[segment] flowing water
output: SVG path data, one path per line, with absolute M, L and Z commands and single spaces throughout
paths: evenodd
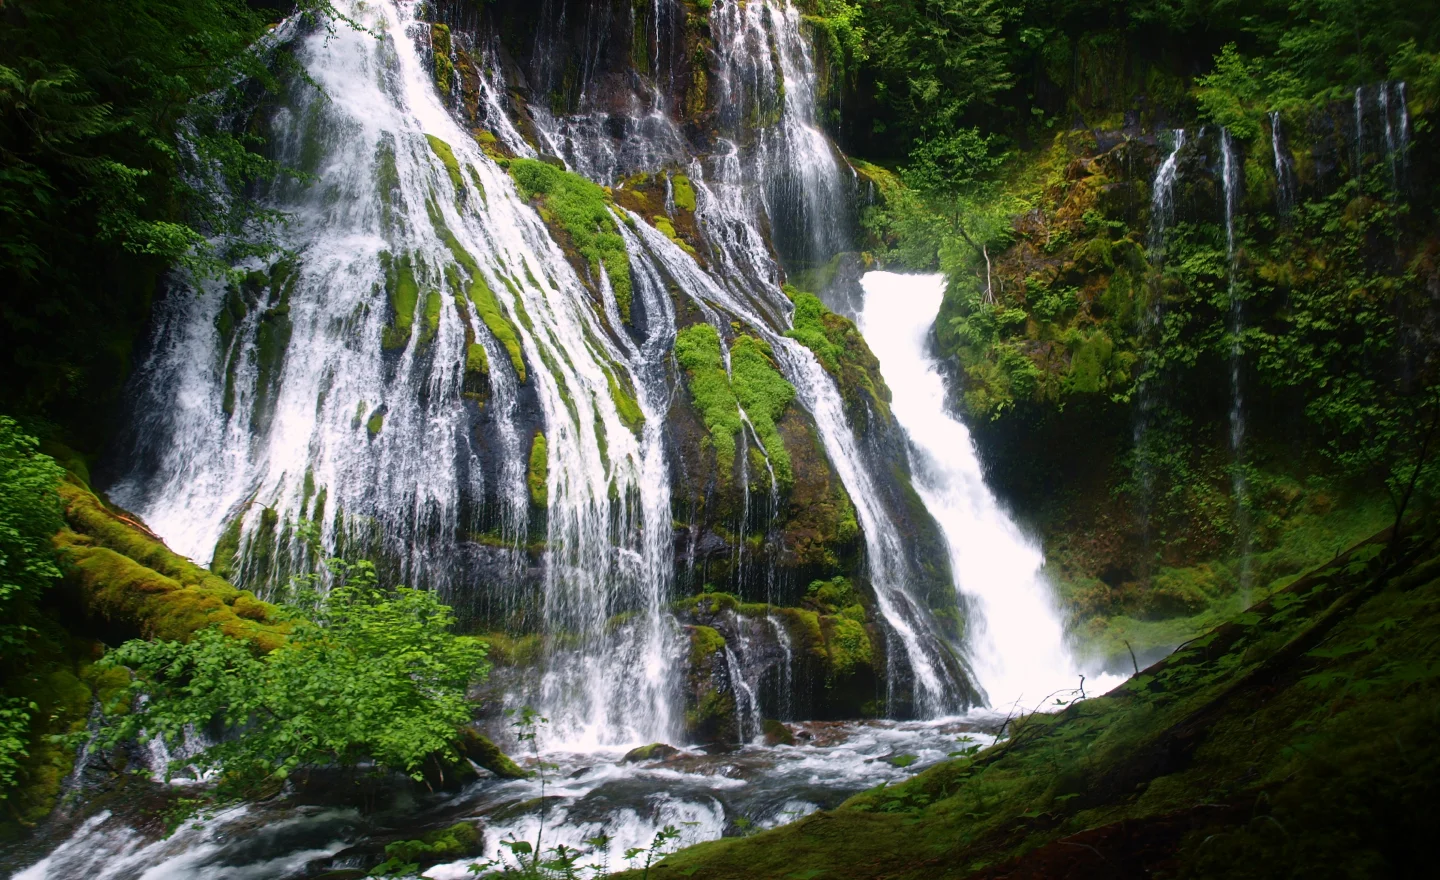
M 932 326 L 941 304 L 946 283 L 943 275 L 903 275 L 875 271 L 864 275 L 865 303 L 858 323 L 877 358 L 892 394 L 892 411 L 909 438 L 915 489 L 939 523 L 948 543 L 957 589 L 971 611 L 968 646 L 971 666 L 992 707 L 1037 708 L 1058 692 L 1067 694 L 1081 685 L 1081 670 L 1069 651 L 1051 587 L 1040 572 L 1045 560 L 1040 547 L 1020 531 L 985 484 L 982 467 L 967 427 L 949 412 L 947 388 L 938 363 L 928 354 Z M 1101 692 L 1113 683 L 1108 678 L 1088 684 L 1091 693 Z
M 558 765 L 537 811 L 538 781 L 482 781 L 457 794 L 422 797 L 362 815 L 349 807 L 253 804 L 228 809 L 161 841 L 121 811 L 90 816 L 24 877 L 282 877 L 378 862 L 373 840 L 470 817 L 483 818 L 487 853 L 544 825 L 547 841 L 572 845 L 604 828 L 617 849 L 645 845 L 662 825 L 682 823 L 693 840 L 784 822 L 935 762 L 963 743 L 989 743 L 990 715 L 955 720 L 978 701 L 971 672 L 997 706 L 1076 686 L 1079 677 L 1039 568 L 1043 558 L 988 493 L 965 426 L 944 414 L 943 384 L 925 349 L 941 290 L 934 280 L 871 276 L 866 290 L 902 289 L 917 302 L 907 311 L 867 308 L 863 323 L 895 393 L 895 415 L 909 438 L 917 489 L 945 535 L 973 644 L 954 644 L 926 604 L 904 534 L 882 499 L 884 475 L 850 421 L 836 383 L 807 348 L 784 335 L 792 315 L 775 252 L 795 268 L 817 264 L 849 246 L 854 180 L 818 122 L 815 66 L 797 7 L 783 0 L 717 1 L 712 12 L 721 130 L 711 152 L 688 157 L 655 65 L 621 112 L 586 101 L 570 116 L 534 115 L 538 145 L 602 184 L 634 169 L 690 175 L 709 269 L 635 214 L 616 215 L 630 260 L 638 331 L 625 331 L 608 277 L 581 278 L 507 174 L 449 113 L 428 71 L 429 30 L 408 1 L 346 5 L 373 34 L 343 29 L 297 37 L 297 56 L 318 88 L 297 81 L 270 124 L 279 159 L 314 174 L 313 185 L 276 184 L 266 201 L 292 217 L 280 242 L 294 257 L 274 270 L 253 262 L 245 284 L 179 283 L 158 309 L 154 342 L 134 381 L 133 415 L 110 494 L 186 556 L 227 566 L 238 583 L 266 592 L 346 547 L 383 557 L 398 579 L 435 588 L 457 607 L 529 616 L 546 640 L 539 671 L 516 678 L 505 702 L 534 706 L 551 719 L 540 740 L 544 760 Z M 797 746 L 760 745 L 762 676 L 779 683 L 778 713 L 787 719 L 795 666 L 786 628 L 773 618 L 751 620 L 726 651 L 746 743 L 737 750 L 688 750 L 661 764 L 615 764 L 630 745 L 681 740 L 679 685 L 686 640 L 669 607 L 676 566 L 665 421 L 677 384 L 673 359 L 677 303 L 688 301 L 723 332 L 739 320 L 768 343 L 857 511 L 866 569 L 886 647 L 886 706 L 913 721 L 800 724 Z M 478 119 L 515 155 L 536 154 L 508 117 L 497 46 L 479 46 Z M 532 505 L 525 473 L 539 432 L 549 453 L 545 505 Z M 655 0 L 653 52 L 672 37 L 670 3 Z M 631 391 L 644 423 L 626 423 L 611 389 Z M 744 505 L 778 509 L 774 477 L 768 492 Z M 476 391 L 469 363 L 489 364 L 484 390 Z M 628 141 L 649 139 L 629 150 L 613 136 L 618 112 Z M 460 865 L 432 870 L 432 876 L 464 876 Z
M 1279 214 L 1286 215 L 1294 208 L 1296 181 L 1293 157 L 1284 144 L 1280 111 L 1270 112 L 1271 141 L 1277 185 L 1276 194 L 1276 207 Z
M 752 746 L 710 754 L 692 748 L 660 760 L 623 764 L 623 750 L 600 748 L 579 752 L 553 751 L 541 756 L 549 766 L 543 788 L 540 779 L 480 782 L 456 794 L 399 799 L 364 813 L 348 806 L 268 802 L 230 807 L 186 824 L 166 839 L 135 829 L 136 816 L 115 805 L 81 822 L 46 857 L 16 874 L 15 880 L 296 880 L 328 870 L 367 870 L 384 859 L 384 843 L 468 819 L 481 821 L 484 856 L 427 869 L 425 877 L 459 880 L 477 858 L 496 858 L 506 840 L 542 841 L 547 850 L 555 843 L 586 850 L 585 840 L 602 832 L 611 836 L 609 866 L 625 868 L 624 850 L 649 846 L 658 830 L 670 824 L 682 830 L 681 845 L 786 823 L 820 809 L 831 809 L 856 791 L 902 780 L 958 750 L 992 744 L 994 724 L 948 719 L 927 722 L 818 722 L 795 726 L 797 744 L 772 747 Z M 594 853 L 586 862 L 599 865 L 605 859 Z
M 1222 127 L 1220 135 L 1222 159 L 1222 193 L 1227 252 L 1227 287 L 1229 310 L 1231 403 L 1229 413 L 1229 438 L 1232 457 L 1231 481 L 1240 561 L 1239 581 L 1242 596 L 1248 597 L 1251 584 L 1251 555 L 1253 539 L 1248 501 L 1248 482 L 1244 470 L 1245 412 L 1242 380 L 1243 335 L 1245 330 L 1244 300 L 1237 286 L 1235 215 L 1239 206 L 1241 169 L 1233 141 L 1228 130 Z

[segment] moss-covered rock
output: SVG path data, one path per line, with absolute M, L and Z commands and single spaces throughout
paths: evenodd
M 846 410 L 852 421 L 863 429 L 867 425 L 870 412 L 874 412 L 886 423 L 890 422 L 890 392 L 881 375 L 878 362 L 852 321 L 832 312 L 814 295 L 791 289 L 791 293 L 795 306 L 792 329 L 785 334 L 799 341 L 813 352 L 822 365 L 835 379 L 845 402 Z
M 548 481 L 549 463 L 547 442 L 544 433 L 537 431 L 532 440 L 528 463 L 527 484 L 531 501 L 536 507 L 543 508 L 548 507 Z
M 416 839 L 393 842 L 385 847 L 386 860 L 371 870 L 372 874 L 408 873 L 417 868 L 423 868 L 442 862 L 455 861 L 468 856 L 478 856 L 481 851 L 481 835 L 476 823 L 469 821 L 462 821 L 448 827 L 429 832 Z
M 678 749 L 665 743 L 658 742 L 635 748 L 625 754 L 618 763 L 624 764 L 655 760 L 663 760 L 681 753 Z
M 88 614 L 125 635 L 184 640 L 198 629 L 217 625 L 225 634 L 251 641 L 264 651 L 280 645 L 288 626 L 274 617 L 272 607 L 169 550 L 134 520 L 105 506 L 96 495 L 78 485 L 65 483 L 60 488 L 68 527 L 56 536 L 56 543 L 67 563 L 66 581 L 79 590 Z
M 685 710 L 685 723 L 687 736 L 693 743 L 735 742 L 739 734 L 733 683 L 729 679 L 728 668 L 725 657 L 726 641 L 713 627 L 701 625 L 687 627 L 690 643 Z
M 536 201 L 547 224 L 561 235 L 563 244 L 568 244 L 567 255 L 580 257 L 582 275 L 592 278 L 597 284 L 602 265 L 610 281 L 622 320 L 629 322 L 633 290 L 628 254 L 611 212 L 605 190 L 580 176 L 539 160 L 515 159 L 509 163 L 509 171 L 523 195 Z

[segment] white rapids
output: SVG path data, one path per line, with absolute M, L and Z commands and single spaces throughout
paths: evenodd
M 993 708 L 1039 708 L 1050 696 L 1078 689 L 1082 672 L 1070 650 L 1052 590 L 1042 574 L 1044 558 L 1041 548 L 1010 519 L 984 481 L 982 466 L 967 427 L 949 412 L 944 376 L 929 351 L 930 334 L 944 294 L 945 276 L 871 272 L 864 275 L 865 306 L 858 323 L 892 392 L 892 411 L 910 439 L 913 485 L 947 538 L 957 590 L 972 606 L 968 622 L 970 665 Z M 1106 690 L 1113 676 L 1102 676 L 1085 687 L 1090 694 Z

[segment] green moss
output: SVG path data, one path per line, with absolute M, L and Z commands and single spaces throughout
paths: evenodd
M 652 878 L 705 877 L 711 880 L 793 876 L 824 878 L 1020 876 L 1103 873 L 1116 864 L 1164 864 L 1176 876 L 1230 876 L 1242 864 L 1251 876 L 1369 875 L 1369 865 L 1398 864 L 1436 819 L 1440 750 L 1433 735 L 1434 708 L 1440 689 L 1440 560 L 1419 556 L 1382 578 L 1378 545 L 1309 575 L 1113 691 L 1046 714 L 1023 715 L 1008 725 L 1008 738 L 985 751 L 970 749 L 903 782 L 863 792 L 840 807 L 763 834 L 702 844 L 671 856 L 650 872 Z M 1105 854 L 1093 860 L 1085 846 Z
M 503 779 L 517 779 L 526 778 L 531 776 L 506 755 L 487 737 L 468 727 L 462 730 L 456 746 L 462 756 Z
M 385 846 L 386 861 L 372 869 L 373 874 L 383 874 L 405 872 L 408 866 L 424 866 L 480 854 L 481 835 L 474 822 L 463 821 L 446 828 L 430 832 L 418 839 L 393 842 Z
M 445 242 L 456 262 L 464 268 L 470 277 L 466 292 L 480 317 L 497 341 L 506 349 L 519 382 L 524 383 L 527 379 L 526 367 L 517 330 L 502 311 L 478 264 L 436 216 L 431 218 L 437 221 L 437 231 Z
M 845 616 L 825 616 L 818 618 L 829 659 L 829 673 L 835 677 L 848 676 L 874 663 L 871 641 L 863 624 Z
M 267 650 L 281 643 L 286 626 L 273 617 L 274 608 L 174 553 L 118 514 L 108 511 L 95 495 L 73 484 L 61 484 L 61 494 L 69 527 L 56 537 L 56 543 L 67 561 L 66 580 L 77 588 L 90 616 L 147 637 L 184 640 L 200 628 L 216 624 L 228 635 L 249 640 Z
M 490 648 L 488 658 L 496 665 L 515 667 L 533 666 L 541 661 L 544 655 L 544 647 L 542 637 L 537 634 L 530 634 L 517 637 L 503 632 L 488 633 L 484 638 Z
M 419 300 L 419 287 L 409 254 L 403 254 L 397 259 L 386 253 L 381 253 L 381 261 L 385 271 L 387 300 L 390 306 L 391 319 L 382 334 L 382 347 L 386 349 L 404 348 L 409 342 Z
M 634 395 L 626 385 L 621 385 L 621 380 L 616 378 L 616 374 L 611 368 L 603 368 L 606 376 L 610 394 L 621 420 L 632 432 L 639 433 L 643 427 L 645 421 L 645 417 Z
M 244 520 L 243 513 L 238 513 L 227 522 L 214 549 L 210 569 L 219 578 L 228 578 L 232 576 L 238 557 Z
M 718 631 L 711 627 L 699 625 L 688 627 L 690 638 L 690 646 L 689 659 L 692 667 L 700 667 L 714 655 L 724 651 L 726 647 L 726 640 Z
M 383 429 L 385 414 L 383 406 L 374 411 L 366 422 L 367 431 L 371 437 L 378 435 Z
M 466 190 L 466 183 L 458 162 L 449 144 L 443 140 L 431 134 L 426 134 L 425 136 L 432 150 L 444 165 L 458 198 L 462 197 Z
M 688 177 L 682 174 L 675 174 L 670 177 L 673 193 L 673 199 L 677 208 L 693 213 L 696 209 L 696 198 L 694 189 Z
M 739 336 L 731 348 L 732 388 L 766 452 L 781 489 L 787 489 L 795 482 L 790 458 L 776 424 L 795 395 L 795 388 L 776 370 L 768 344 L 751 336 Z
M 565 231 L 578 253 L 588 264 L 592 273 L 597 275 L 602 264 L 610 280 L 622 319 L 629 323 L 633 288 L 628 254 L 609 208 L 605 191 L 597 185 L 577 175 L 538 160 L 513 159 L 508 170 L 526 199 L 539 199 L 545 220 Z
M 488 375 L 489 369 L 488 356 L 483 345 L 476 343 L 469 343 L 466 348 L 466 372 L 471 375 L 482 376 Z
M 816 296 L 793 289 L 791 297 L 795 305 L 792 327 L 786 334 L 811 350 L 822 365 L 836 380 L 852 418 L 861 418 L 868 404 L 888 422 L 890 393 L 879 372 L 879 364 L 853 322 L 828 310 Z
M 452 90 L 454 69 L 454 64 L 451 58 L 452 48 L 451 34 L 447 25 L 435 23 L 431 25 L 431 36 L 434 71 L 434 80 L 437 88 L 443 98 L 448 98 Z
M 692 399 L 709 433 L 709 440 L 714 450 L 722 480 L 728 480 L 734 469 L 735 437 L 741 428 L 738 402 L 727 375 L 718 333 L 712 325 L 696 324 L 679 332 L 676 337 L 675 352 L 679 364 L 686 372 Z
M 441 293 L 437 290 L 432 290 L 427 293 L 425 304 L 423 329 L 419 341 L 420 346 L 431 344 L 438 333 L 441 309 Z
M 847 607 L 859 602 L 859 595 L 854 589 L 848 577 L 838 576 L 829 580 L 813 580 L 807 589 L 805 604 L 825 613 L 834 614 Z
M 537 432 L 533 439 L 528 463 L 527 484 L 532 503 L 538 507 L 548 507 L 548 450 L 545 435 L 541 432 Z

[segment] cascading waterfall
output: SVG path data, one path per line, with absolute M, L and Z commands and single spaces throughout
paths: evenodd
M 140 371 L 130 469 L 111 490 L 185 554 L 203 560 L 218 544 L 242 566 L 231 575 L 256 586 L 272 585 L 347 546 L 395 560 L 399 578 L 443 590 L 451 602 L 477 601 L 472 584 L 495 576 L 494 555 L 504 555 L 512 583 L 487 584 L 488 612 L 539 613 L 550 648 L 536 694 L 511 693 L 510 700 L 533 700 L 552 721 L 550 739 L 574 748 L 673 738 L 678 628 L 666 610 L 674 568 L 663 425 L 673 379 L 668 366 L 675 330 L 670 281 L 722 328 L 737 317 L 763 334 L 815 422 L 826 453 L 856 506 L 887 647 L 887 697 L 893 710 L 933 717 L 960 710 L 974 699 L 952 647 L 915 591 L 916 576 L 846 416 L 834 381 L 803 346 L 783 336 L 791 311 L 763 230 L 792 220 L 804 229 L 810 255 L 834 253 L 846 238 L 840 210 L 853 186 L 815 118 L 813 63 L 793 5 L 768 0 L 714 9 L 725 99 L 734 127 L 715 155 L 690 162 L 698 222 L 711 247 L 715 276 L 635 215 L 620 224 L 632 261 L 634 293 L 646 316 L 643 340 L 627 336 L 603 271 L 599 306 L 508 177 L 448 114 L 427 73 L 428 30 L 409 3 L 355 4 L 356 15 L 384 39 L 348 31 L 302 39 L 299 56 L 322 92 L 298 86 L 273 125 L 280 158 L 316 173 L 319 184 L 276 188 L 271 205 L 296 217 L 282 244 L 297 255 L 292 272 L 258 276 L 236 306 L 236 292 L 212 283 L 168 297 L 153 355 Z M 623 168 L 670 162 L 679 136 L 656 89 L 633 110 L 664 132 L 654 153 L 619 155 L 596 129 L 536 113 L 536 128 L 573 166 L 598 180 Z M 521 577 L 538 522 L 526 485 L 527 463 L 537 431 L 544 434 L 548 465 L 540 596 L 527 599 Z M 506 116 L 495 49 L 479 48 L 478 114 L 515 153 L 534 155 Z M 634 431 L 621 418 L 610 389 L 614 380 L 632 389 L 644 426 Z M 489 364 L 485 393 L 475 393 L 467 362 Z M 410 313 L 390 316 L 386 298 Z M 747 426 L 743 442 L 761 445 Z
M 1240 173 L 1236 151 L 1229 130 L 1222 128 L 1220 133 L 1224 211 L 1227 252 L 1227 283 L 1229 306 L 1231 404 L 1229 414 L 1232 461 L 1232 488 L 1240 558 L 1239 580 L 1242 595 L 1247 597 L 1250 588 L 1252 539 L 1248 501 L 1248 484 L 1244 470 L 1245 415 L 1242 382 L 1242 340 L 1245 329 L 1244 302 L 1237 287 L 1235 225 L 1235 215 L 1239 199 Z
M 1170 150 L 1158 168 L 1152 186 L 1151 212 L 1149 238 L 1151 261 L 1157 263 L 1163 260 L 1166 230 L 1175 220 L 1175 187 L 1179 177 L 1179 156 L 1186 143 L 1186 132 L 1182 129 L 1176 129 L 1170 132 L 1171 145 Z
M 1364 112 L 1363 86 L 1355 88 L 1354 97 L 1355 155 L 1355 167 L 1357 175 L 1363 161 L 1365 153 Z
M 1158 167 L 1152 184 L 1150 221 L 1148 237 L 1148 256 L 1158 275 L 1152 279 L 1150 304 L 1140 312 L 1140 336 L 1147 339 L 1159 330 L 1163 305 L 1158 273 L 1163 267 L 1167 231 L 1176 216 L 1175 191 L 1180 175 L 1179 160 L 1186 143 L 1186 130 L 1176 129 L 1170 132 L 1170 150 Z M 1150 542 L 1149 507 L 1153 492 L 1154 476 L 1147 440 L 1153 414 L 1159 400 L 1155 382 L 1143 372 L 1138 384 L 1132 438 L 1139 495 L 1139 516 L 1145 543 Z
M 1295 199 L 1296 181 L 1293 158 L 1284 144 L 1280 112 L 1276 110 L 1269 114 L 1271 129 L 1271 140 L 1277 185 L 1276 194 L 1276 207 L 1279 214 L 1286 215 L 1294 208 Z
M 807 268 L 849 248 L 851 232 L 846 219 L 854 197 L 853 176 L 843 173 L 840 157 L 817 121 L 815 64 L 809 44 L 801 32 L 801 11 L 789 0 L 718 0 L 711 14 L 711 26 L 719 62 L 717 81 L 720 129 L 740 161 L 719 163 L 718 182 L 731 185 L 758 184 L 763 210 L 778 251 L 798 267 Z
M 772 348 L 781 371 L 796 389 L 798 401 L 812 414 L 826 452 L 855 506 L 867 552 L 868 573 L 887 635 L 889 700 L 893 711 L 902 690 L 911 689 L 914 712 L 922 717 L 947 714 L 963 708 L 969 701 L 962 673 L 955 663 L 952 649 L 938 631 L 929 611 L 913 592 L 913 578 L 900 534 L 878 500 L 880 492 L 844 413 L 842 400 L 834 381 L 806 347 L 776 331 L 745 302 L 712 279 L 674 242 L 633 216 L 634 232 L 621 225 L 633 261 L 658 263 L 688 297 L 705 307 L 714 322 L 720 312 L 738 318 L 757 330 Z M 778 289 L 769 292 L 770 297 L 784 297 Z
M 673 625 L 663 613 L 670 579 L 669 487 L 660 434 L 666 392 L 656 376 L 674 324 L 652 319 L 649 339 L 638 349 L 615 332 L 614 294 L 603 284 L 608 325 L 535 212 L 523 203 L 510 179 L 451 118 L 439 100 L 413 38 L 413 4 L 356 4 L 354 14 L 384 39 L 350 31 L 313 35 L 302 44 L 299 57 L 325 94 L 309 93 L 275 120 L 282 159 L 297 162 L 319 152 L 318 185 L 277 190 L 273 204 L 295 216 L 284 243 L 298 255 L 293 281 L 247 312 L 233 331 L 238 364 L 227 373 L 223 325 L 228 292 L 215 284 L 171 296 L 155 351 L 140 378 L 138 467 L 111 490 L 186 554 L 204 558 L 234 511 L 242 518 L 242 554 L 299 528 L 312 523 L 327 554 L 371 521 L 382 551 L 401 560 L 403 577 L 463 595 L 468 578 L 457 537 L 481 525 L 479 510 L 494 507 L 503 539 L 518 546 L 527 528 L 524 474 L 530 438 L 519 412 L 527 396 L 537 405 L 549 455 L 543 614 L 546 632 L 564 637 L 549 659 L 538 706 L 553 719 L 552 737 L 576 745 L 651 740 L 671 736 Z M 388 326 L 381 292 L 398 273 L 412 288 L 407 336 Z M 490 396 L 481 408 L 463 394 L 469 338 L 489 364 Z M 637 434 L 622 420 L 610 388 L 616 380 L 631 382 L 646 424 Z M 635 612 L 629 623 L 610 633 L 606 621 L 619 612 Z M 648 314 L 664 316 L 669 305 L 654 301 Z M 491 296 L 500 315 L 480 312 Z M 507 343 L 497 338 L 495 326 L 514 334 Z M 264 323 L 289 322 L 284 335 Z
M 1040 572 L 1045 560 L 1039 546 L 1024 536 L 987 487 L 974 445 L 966 426 L 948 413 L 946 386 L 937 362 L 927 353 L 932 325 L 944 297 L 944 275 L 901 275 L 872 271 L 862 278 L 866 301 L 858 322 L 875 355 L 892 394 L 892 411 L 908 437 L 915 489 L 938 522 L 947 540 L 957 591 L 970 605 L 968 649 L 972 668 L 991 705 L 1001 710 L 1037 708 L 1051 695 L 1079 687 L 1081 672 L 1066 646 L 1064 630 L 1049 587 Z

